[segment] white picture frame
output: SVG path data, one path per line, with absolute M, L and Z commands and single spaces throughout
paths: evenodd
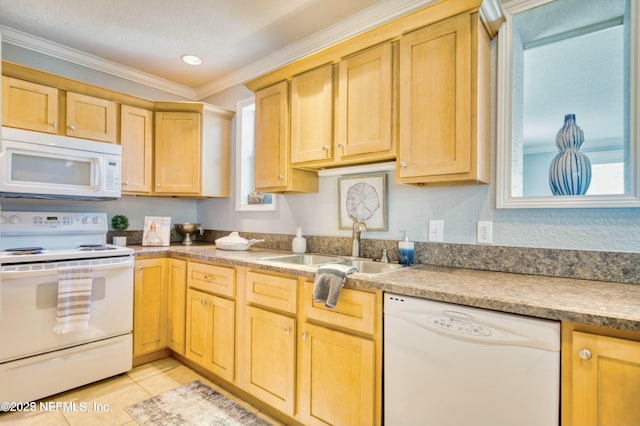
M 142 243 L 143 246 L 170 246 L 171 217 L 145 216 Z
M 368 174 L 366 175 L 357 175 L 340 177 L 338 180 L 339 216 L 339 229 L 352 229 L 354 221 L 350 216 L 350 212 L 359 212 L 360 216 L 356 215 L 356 219 L 365 223 L 366 227 L 368 231 L 388 231 L 387 216 L 387 191 L 386 174 Z

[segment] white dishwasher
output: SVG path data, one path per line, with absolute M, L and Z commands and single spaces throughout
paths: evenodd
M 386 293 L 384 300 L 384 418 L 386 426 L 445 425 L 458 426 L 468 425 L 481 426 L 542 426 L 559 424 L 560 381 L 560 322 L 551 321 Z

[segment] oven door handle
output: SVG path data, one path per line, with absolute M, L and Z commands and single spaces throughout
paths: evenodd
M 45 269 L 33 269 L 1 271 L 0 275 L 2 280 L 30 277 L 37 277 L 49 275 L 58 275 L 58 268 L 49 268 Z M 86 265 L 91 266 L 94 272 L 99 272 L 109 270 L 113 270 L 127 268 L 131 269 L 133 273 L 133 261 L 125 262 L 112 264 L 96 265 Z

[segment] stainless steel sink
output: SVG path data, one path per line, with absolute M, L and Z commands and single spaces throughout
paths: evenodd
M 343 263 L 353 266 L 358 269 L 358 272 L 365 274 L 379 274 L 397 270 L 406 267 L 403 265 L 392 263 L 384 263 L 365 260 L 349 260 Z
M 342 263 L 345 259 L 338 256 L 314 254 L 295 254 L 291 255 L 275 256 L 260 259 L 274 262 L 285 263 L 309 266 L 317 266 L 328 263 Z
M 355 267 L 359 273 L 374 275 L 394 271 L 402 268 L 405 266 L 400 264 L 375 262 L 370 260 L 356 259 L 351 259 L 334 255 L 310 254 L 292 254 L 290 255 L 281 255 L 262 258 L 261 260 L 270 262 L 291 264 L 315 267 L 325 264 L 332 263 L 338 263 Z

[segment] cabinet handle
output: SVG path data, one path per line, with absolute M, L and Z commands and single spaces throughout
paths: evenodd
M 323 145 L 322 149 L 324 150 L 322 151 L 328 151 L 329 149 L 330 148 L 326 145 Z
M 143 268 L 144 267 L 140 265 L 139 267 L 138 265 L 138 269 L 140 272 Z
M 301 336 L 303 340 L 306 340 L 308 336 L 308 333 L 307 332 L 303 332 Z
M 591 359 L 592 355 L 592 354 L 589 349 L 580 349 L 578 353 L 579 358 L 584 359 L 582 360 L 587 360 Z
M 289 327 L 287 327 L 284 329 L 285 333 L 286 334 L 290 334 L 291 330 Z
M 74 125 L 69 125 L 69 129 L 73 131 L 77 130 L 76 129 L 76 126 Z
M 401 163 L 400 161 L 400 166 L 401 168 L 405 168 L 407 167 L 407 163 L 403 161 Z
M 278 178 L 279 180 L 283 180 L 284 178 L 284 176 L 283 175 L 279 175 Z
M 57 122 L 55 121 L 54 121 L 50 123 L 50 126 L 55 128 L 57 126 Z
M 336 146 L 341 149 L 345 146 L 341 143 L 340 143 Z
M 156 184 L 156 188 L 160 188 L 160 184 Z
M 123 184 L 125 186 L 129 185 L 128 184 L 128 181 L 124 181 Z

